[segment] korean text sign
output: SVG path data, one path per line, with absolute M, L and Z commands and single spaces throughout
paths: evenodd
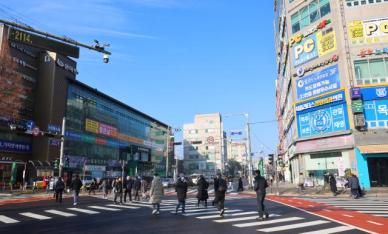
M 299 138 L 302 138 L 318 136 L 324 134 L 348 130 L 349 128 L 349 124 L 344 91 L 340 91 L 340 92 L 325 96 L 318 99 L 312 100 L 305 103 L 301 103 L 297 105 L 297 116 L 298 134 Z
M 371 128 L 387 128 L 388 126 L 388 99 L 384 99 L 386 100 L 377 100 L 365 101 L 364 104 L 364 110 L 366 122 L 368 127 Z
M 332 66 L 310 75 L 296 80 L 297 94 L 297 99 L 298 101 L 326 93 L 340 88 L 340 80 L 339 75 L 338 64 Z

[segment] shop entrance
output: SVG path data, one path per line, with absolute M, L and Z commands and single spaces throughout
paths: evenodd
M 388 172 L 387 174 L 388 166 L 388 157 L 368 157 L 367 162 L 368 162 L 368 166 L 371 185 L 373 187 L 388 187 Z

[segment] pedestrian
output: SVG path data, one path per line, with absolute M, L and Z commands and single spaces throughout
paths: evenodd
M 61 177 L 59 177 L 58 180 L 55 185 L 55 194 L 56 202 L 62 203 L 62 197 L 65 186 L 65 185 Z
M 102 188 L 103 194 L 103 198 L 106 199 L 107 199 L 109 188 L 109 183 L 107 179 L 103 179 L 101 186 Z
M 139 194 L 141 187 L 141 181 L 139 176 L 137 176 L 134 182 L 135 195 L 134 200 L 136 201 L 140 201 L 140 192 Z
M 325 192 L 326 192 L 330 185 L 330 183 L 329 179 L 330 175 L 329 173 L 325 173 L 324 176 L 324 183 L 322 191 Z
M 114 192 L 115 190 L 114 197 L 114 203 L 117 204 L 117 199 L 119 196 L 120 200 L 120 204 L 122 204 L 123 192 L 123 187 L 122 187 L 123 185 L 121 179 L 122 178 L 117 178 L 115 183 Z
M 94 196 L 95 194 L 95 190 L 97 187 L 97 182 L 96 178 L 93 178 L 93 180 L 91 184 L 90 183 L 89 193 L 89 197 L 93 191 Z
M 256 193 L 257 198 L 258 210 L 259 216 L 257 219 L 261 221 L 268 218 L 269 216 L 268 212 L 265 208 L 264 202 L 265 200 L 266 193 L 266 189 L 268 186 L 268 184 L 265 178 L 261 176 L 260 171 L 258 170 L 255 171 L 254 185 L 254 189 Z
M 132 202 L 132 193 L 133 181 L 132 177 L 128 176 L 127 177 L 125 183 L 125 188 L 124 199 L 124 203 L 126 203 L 126 198 L 128 194 L 129 196 L 129 201 Z
M 332 173 L 331 175 L 330 173 L 329 178 L 330 189 L 333 194 L 333 196 L 337 196 L 337 186 L 336 184 L 337 182 L 334 175 Z
M 73 191 L 73 198 L 74 202 L 73 205 L 75 206 L 77 205 L 79 200 L 79 196 L 80 190 L 82 186 L 83 185 L 81 180 L 80 179 L 78 174 L 76 174 L 74 179 L 72 181 L 70 187 Z
M 351 174 L 351 176 L 348 180 L 348 185 L 351 191 L 351 194 L 354 199 L 358 199 L 360 195 L 359 194 L 359 187 L 360 187 L 358 178 L 353 174 Z
M 179 208 L 182 207 L 182 214 L 185 214 L 185 205 L 187 196 L 188 184 L 184 176 L 184 174 L 180 174 L 180 176 L 177 181 L 175 186 L 175 190 L 177 194 L 178 203 L 175 214 L 177 215 Z
M 305 189 L 304 185 L 305 179 L 304 175 L 301 171 L 301 173 L 299 173 L 299 181 L 298 185 L 300 190 L 301 191 Z
M 201 201 L 204 201 L 204 205 L 206 209 L 207 207 L 207 199 L 209 198 L 208 194 L 208 190 L 209 184 L 206 180 L 203 175 L 200 175 L 197 183 L 198 187 L 197 198 L 198 200 L 197 207 L 199 207 Z
M 152 214 L 154 215 L 158 215 L 160 210 L 160 205 L 162 198 L 163 194 L 164 196 L 164 191 L 162 183 L 160 178 L 158 174 L 156 173 L 155 172 L 153 180 L 151 184 L 150 193 L 150 202 L 153 206 L 153 210 Z
M 225 198 L 225 194 L 227 190 L 227 183 L 225 179 L 223 178 L 221 173 L 219 173 L 217 174 L 216 183 L 214 184 L 215 194 L 215 200 L 214 202 L 218 209 L 220 213 L 218 214 L 222 217 L 223 216 L 225 211 L 224 206 Z
M 144 177 L 141 181 L 141 189 L 142 199 L 147 200 L 149 198 L 149 194 L 147 193 L 148 189 L 148 183 L 146 179 Z
M 216 175 L 213 179 L 214 193 L 216 193 L 216 184 L 218 187 L 218 179 Z M 215 206 L 216 197 L 214 197 L 212 202 L 212 206 Z
M 238 191 L 241 192 L 244 190 L 243 186 L 243 182 L 241 177 L 239 177 L 238 184 Z

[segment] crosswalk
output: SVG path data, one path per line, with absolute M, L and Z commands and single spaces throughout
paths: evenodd
M 223 217 L 219 216 L 219 211 L 214 207 L 210 206 L 206 208 L 202 206 L 197 207 L 197 200 L 194 198 L 188 198 L 186 202 L 186 213 L 181 215 L 184 217 L 196 219 L 202 222 L 211 222 L 217 225 L 229 225 L 236 228 L 247 229 L 249 228 L 257 232 L 266 233 L 286 231 L 290 233 L 305 233 L 312 234 L 317 233 L 321 234 L 336 233 L 347 231 L 354 231 L 353 227 L 343 225 L 327 220 L 320 218 L 308 218 L 300 216 L 295 216 L 288 214 L 271 214 L 269 219 L 262 221 L 255 220 L 258 218 L 257 211 L 253 210 L 236 209 L 231 207 L 226 209 Z M 123 212 L 140 212 L 138 211 L 152 208 L 152 205 L 145 201 L 138 201 L 126 204 L 116 204 L 108 203 L 92 205 L 87 205 L 80 207 L 61 207 L 53 209 L 48 209 L 35 212 L 32 211 L 15 214 L 8 216 L 0 213 L 0 224 L 13 225 L 29 220 L 43 221 L 61 217 L 70 219 L 79 215 L 98 215 L 108 212 L 112 213 Z M 168 215 L 172 218 L 177 217 L 174 216 L 177 203 L 175 199 L 162 200 L 161 207 L 161 215 Z
M 308 198 L 304 199 L 307 200 L 333 206 L 355 211 L 362 213 L 388 218 L 388 199 L 376 198 L 371 198 L 373 197 L 367 198 L 356 199 L 348 198 L 336 198 Z

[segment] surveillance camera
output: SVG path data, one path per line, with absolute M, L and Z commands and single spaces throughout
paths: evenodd
M 104 63 L 108 63 L 109 61 L 109 55 L 108 54 L 104 54 L 103 57 L 103 61 Z

